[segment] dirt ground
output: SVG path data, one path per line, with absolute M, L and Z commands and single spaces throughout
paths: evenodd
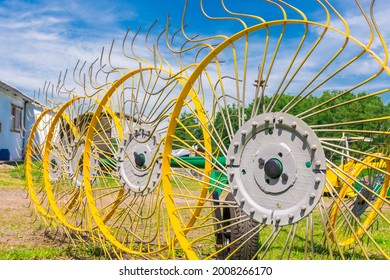
M 71 260 L 76 259 L 87 259 L 85 260 L 113 258 L 107 255 L 105 251 L 101 249 L 100 245 L 88 240 L 81 240 L 59 226 L 48 225 L 35 211 L 34 207 L 30 205 L 31 201 L 25 188 L 25 182 L 21 179 L 19 175 L 11 174 L 15 166 L 10 166 L 0 162 L 0 260 L 39 259 Z M 19 166 L 19 173 L 24 171 Z
M 42 221 L 37 219 L 31 207 L 29 207 L 29 201 L 26 191 L 21 188 L 0 188 L 0 248 L 8 248 L 11 250 L 20 245 L 27 245 L 36 246 L 41 244 L 45 241 L 44 232 L 45 232 Z
M 8 252 L 24 250 L 37 250 L 37 248 L 50 247 L 55 247 L 59 245 L 58 241 L 54 241 L 48 233 L 47 228 L 42 219 L 39 218 L 30 205 L 30 200 L 27 192 L 24 188 L 24 181 L 11 177 L 8 171 L 14 167 L 0 164 L 0 252 Z

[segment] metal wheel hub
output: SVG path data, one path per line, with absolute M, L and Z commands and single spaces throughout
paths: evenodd
M 77 188 L 83 185 L 83 180 L 84 176 L 83 169 L 83 161 L 84 149 L 85 145 L 84 140 L 78 141 L 76 140 L 72 145 L 69 150 L 69 164 L 68 169 L 69 175 L 72 180 L 76 185 Z M 91 183 L 94 182 L 97 174 L 98 166 L 98 161 L 94 156 L 90 156 L 90 163 Z
M 119 148 L 118 155 L 118 162 L 119 178 L 123 187 L 129 192 L 144 194 L 148 194 L 150 192 L 158 185 L 158 181 L 160 180 L 161 168 L 158 157 L 160 152 L 160 147 L 159 145 L 161 137 L 157 132 L 153 132 L 154 130 L 152 126 L 146 125 L 141 125 L 136 127 L 130 132 L 126 134 Z
M 49 163 L 50 168 L 49 171 L 50 180 L 51 182 L 55 182 L 57 181 L 61 178 L 63 165 L 61 161 L 58 157 L 53 155 L 53 153 L 50 154 Z M 53 148 L 52 148 L 55 152 L 56 155 L 57 155 L 59 150 L 57 147 L 53 146 Z
M 374 194 L 365 188 L 362 188 L 352 204 L 351 210 L 353 214 L 357 217 L 360 217 L 366 210 L 369 206 L 368 202 L 373 203 L 375 201 L 376 197 Z M 375 193 L 380 191 L 381 187 L 381 181 L 383 185 L 383 179 L 379 178 L 375 178 L 372 182 L 367 184 L 366 187 L 370 189 Z
M 259 188 L 266 193 L 270 193 L 277 194 L 285 191 L 292 186 L 296 180 L 296 163 L 291 153 L 291 150 L 284 143 L 278 144 L 264 144 L 257 152 L 253 166 L 249 166 L 253 171 L 254 178 Z
M 244 124 L 235 135 L 228 151 L 228 158 L 230 162 L 228 166 L 229 184 L 235 200 L 243 210 L 247 214 L 257 221 L 264 224 L 285 225 L 295 223 L 309 214 L 314 208 L 320 199 L 325 183 L 326 163 L 324 151 L 318 138 L 308 125 L 298 118 L 286 113 L 267 113 L 255 117 Z

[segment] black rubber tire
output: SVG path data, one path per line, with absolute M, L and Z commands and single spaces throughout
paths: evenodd
M 224 250 L 221 255 L 222 258 L 227 258 L 234 260 L 249 260 L 255 258 L 256 255 L 259 248 L 259 235 L 255 234 L 253 237 L 252 234 L 249 240 L 241 240 L 233 244 Z M 230 231 L 229 235 L 224 237 L 228 243 L 231 243 L 238 239 L 243 235 L 259 225 L 259 223 L 252 219 L 248 220 L 237 224 L 237 223 L 229 227 Z M 239 207 L 235 208 L 229 207 L 227 208 L 223 208 L 223 220 L 227 220 L 242 216 L 247 216 Z M 225 199 L 225 201 L 231 202 L 235 200 L 230 192 Z M 234 251 L 239 248 L 234 254 L 230 256 L 230 252 Z M 228 221 L 225 226 L 229 225 Z

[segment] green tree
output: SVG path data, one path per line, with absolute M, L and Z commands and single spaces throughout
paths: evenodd
M 280 95 L 273 98 L 265 95 L 264 100 L 265 109 L 269 106 L 271 102 L 277 101 L 272 111 L 274 112 L 285 111 L 292 115 L 300 115 L 308 125 L 332 125 L 324 127 L 324 131 L 317 131 L 317 135 L 322 138 L 336 138 L 341 139 L 343 130 L 351 130 L 345 135 L 352 137 L 357 136 L 372 139 L 372 142 L 357 141 L 352 143 L 350 147 L 362 150 L 367 150 L 373 145 L 379 145 L 385 143 L 390 143 L 389 137 L 385 135 L 369 133 L 372 131 L 390 131 L 390 120 L 374 120 L 380 117 L 390 116 L 390 103 L 385 104 L 380 96 L 370 95 L 365 92 L 354 93 L 337 90 L 331 91 L 324 91 L 320 96 L 312 95 L 305 97 L 299 97 L 289 94 Z M 209 131 L 212 131 L 214 139 L 221 139 L 225 146 L 229 148 L 231 137 L 239 130 L 239 113 L 236 104 L 231 104 L 216 113 L 212 124 L 209 125 Z M 198 120 L 190 114 L 186 113 L 182 113 L 180 117 L 181 122 L 187 127 L 187 131 L 178 128 L 175 135 L 186 141 L 189 145 L 194 144 L 195 139 L 203 139 L 203 133 Z M 245 116 L 247 122 L 252 114 L 255 102 L 251 102 L 244 110 Z M 213 149 L 218 150 L 221 140 L 213 142 Z M 360 120 L 373 120 L 368 122 L 352 123 Z M 262 108 L 258 108 L 257 115 L 262 113 Z M 347 122 L 353 122 L 348 124 L 342 124 Z M 359 131 L 354 134 L 353 131 Z

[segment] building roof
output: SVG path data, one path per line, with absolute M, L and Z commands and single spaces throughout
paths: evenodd
M 19 90 L 2 81 L 0 81 L 0 89 L 4 91 L 14 95 L 14 96 L 18 96 L 24 100 L 37 105 L 42 106 L 40 103 L 28 96 L 23 93 Z

